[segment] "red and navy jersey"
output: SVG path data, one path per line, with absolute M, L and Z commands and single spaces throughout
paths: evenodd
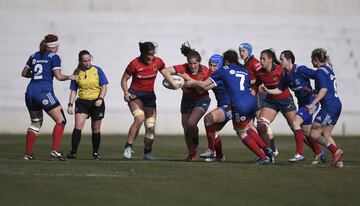
M 273 65 L 272 70 L 268 72 L 265 68 L 261 68 L 257 74 L 257 85 L 263 84 L 269 89 L 273 89 L 278 88 L 278 86 L 283 76 L 284 70 L 280 65 Z M 267 94 L 267 98 L 269 99 L 276 100 L 285 99 L 292 95 L 291 94 L 287 86 L 282 91 L 282 93 L 276 95 L 272 94 Z
M 165 68 L 165 65 L 161 58 L 157 57 L 154 57 L 154 60 L 148 64 L 143 63 L 139 57 L 136 58 L 130 62 L 126 69 L 126 73 L 132 76 L 132 81 L 130 87 L 132 89 L 143 92 L 153 92 L 154 90 L 154 85 L 157 74 L 157 72 Z
M 249 73 L 251 82 L 255 81 L 256 79 L 256 75 L 258 72 L 262 67 L 261 63 L 253 56 L 253 55 L 249 57 L 245 62 L 245 66 Z
M 190 70 L 188 64 L 181 64 L 183 65 L 178 65 L 174 66 L 176 73 L 185 73 L 189 75 L 192 79 L 200 81 L 206 80 L 211 74 L 211 70 L 209 69 L 205 66 L 200 64 L 199 68 L 198 73 L 197 73 L 193 75 Z M 183 98 L 195 100 L 201 99 L 209 95 L 208 92 L 208 91 L 198 89 L 190 88 L 183 88 Z

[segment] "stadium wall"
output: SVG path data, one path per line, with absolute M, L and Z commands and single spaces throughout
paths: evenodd
M 343 112 L 335 129 L 336 134 L 356 135 L 360 134 L 358 127 L 360 120 L 360 107 L 357 106 L 360 99 L 360 61 L 360 1 L 312 0 L 262 0 L 249 1 L 225 0 L 187 0 L 177 1 L 155 0 L 126 0 L 120 1 L 112 0 L 100 1 L 90 0 L 64 1 L 56 0 L 50 1 L 0 0 L 0 65 L 2 66 L 0 80 L 0 133 L 24 133 L 30 122 L 24 101 L 24 94 L 28 80 L 21 77 L 20 73 L 27 59 L 37 48 L 42 37 L 50 32 L 59 35 L 61 44 L 59 53 L 62 58 L 64 74 L 72 73 L 77 64 L 77 55 L 80 50 L 88 49 L 94 56 L 93 64 L 103 68 L 110 82 L 106 102 L 106 116 L 103 122 L 102 133 L 126 133 L 132 122 L 132 117 L 123 99 L 120 83 L 120 78 L 129 61 L 138 55 L 138 42 L 150 40 L 158 43 L 158 56 L 162 57 L 167 66 L 185 62 L 185 57 L 181 55 L 179 47 L 187 39 L 203 56 L 203 64 L 207 64 L 207 59 L 214 53 L 221 53 L 228 49 L 237 49 L 239 44 L 244 41 L 252 43 L 256 57 L 263 49 L 274 48 L 278 53 L 285 49 L 290 49 L 295 53 L 298 64 L 310 65 L 310 54 L 314 48 L 323 47 L 329 50 L 338 80 L 338 92 L 343 103 Z M 182 134 L 180 110 L 181 92 L 168 90 L 161 86 L 162 78 L 159 74 L 156 84 L 158 111 L 157 133 L 166 134 Z M 68 101 L 69 89 L 69 82 L 54 81 L 55 92 L 65 109 Z M 280 114 L 273 124 L 274 133 L 291 134 L 284 119 Z M 45 117 L 45 121 L 42 131 L 50 134 L 53 125 L 49 117 Z M 71 132 L 74 124 L 73 116 L 67 115 L 68 121 L 66 132 Z M 234 134 L 230 123 L 223 130 L 223 134 Z M 204 133 L 203 123 L 199 123 L 200 132 Z M 210 110 L 216 106 L 215 100 L 211 94 L 213 100 Z M 90 132 L 90 124 L 86 124 L 85 132 Z

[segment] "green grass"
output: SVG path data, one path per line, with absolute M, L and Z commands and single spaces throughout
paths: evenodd
M 90 136 L 84 135 L 78 153 L 78 159 L 61 162 L 50 158 L 49 154 L 51 143 L 51 135 L 40 135 L 35 144 L 34 150 L 36 161 L 22 161 L 25 140 L 24 135 L 0 135 L 0 204 L 5 206 L 14 205 L 80 205 L 165 205 L 169 206 L 178 205 L 216 205 L 220 206 L 235 205 L 299 205 L 358 205 L 360 198 L 360 137 L 336 137 L 337 142 L 343 149 L 345 153 L 345 167 L 340 169 L 331 169 L 326 163 L 311 167 L 312 153 L 306 147 L 305 154 L 308 160 L 295 164 L 287 163 L 287 159 L 294 154 L 295 149 L 293 137 L 277 137 L 277 142 L 280 152 L 275 164 L 268 166 L 254 166 L 254 155 L 242 145 L 236 137 L 223 137 L 223 143 L 224 151 L 227 161 L 222 163 L 207 163 L 200 160 L 195 162 L 183 162 L 186 155 L 184 139 L 180 136 L 158 136 L 154 145 L 154 153 L 158 159 L 154 161 L 142 161 L 142 138 L 138 139 L 135 146 L 135 159 L 130 161 L 123 160 L 121 156 L 125 139 L 124 135 L 110 136 L 103 136 L 100 152 L 102 158 L 99 162 L 90 160 L 91 148 Z M 67 152 L 70 148 L 70 136 L 64 136 L 63 150 Z M 200 152 L 204 151 L 206 146 L 205 137 L 201 137 Z

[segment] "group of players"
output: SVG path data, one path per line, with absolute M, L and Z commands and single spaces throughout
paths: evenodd
M 201 55 L 187 43 L 182 45 L 181 52 L 187 59 L 187 63 L 166 67 L 162 59 L 156 56 L 156 45 L 151 42 L 139 43 L 140 55 L 131 61 L 125 70 L 121 79 L 121 85 L 124 97 L 134 118 L 128 133 L 128 137 L 123 154 L 124 159 L 132 159 L 133 145 L 142 125 L 145 127 L 143 159 L 153 160 L 152 146 L 155 136 L 156 112 L 156 96 L 154 90 L 154 82 L 159 71 L 174 89 L 182 88 L 181 113 L 183 130 L 188 151 L 187 161 L 197 160 L 197 150 L 199 142 L 198 123 L 203 116 L 209 148 L 199 156 L 208 161 L 225 161 L 221 144 L 221 138 L 218 133 L 228 121 L 232 120 L 234 129 L 244 144 L 257 155 L 256 164 L 263 165 L 273 163 L 277 152 L 273 135 L 270 125 L 279 111 L 283 114 L 294 134 L 296 145 L 296 153 L 288 162 L 295 162 L 304 160 L 303 142 L 311 148 L 314 153 L 313 165 L 326 158 L 326 154 L 319 145 L 329 149 L 333 157 L 331 163 L 331 167 L 342 167 L 343 151 L 336 145 L 331 133 L 341 113 L 341 103 L 336 91 L 336 80 L 327 51 L 321 48 L 315 49 L 311 54 L 311 59 L 314 69 L 295 64 L 295 56 L 289 49 L 280 53 L 280 62 L 272 49 L 263 50 L 258 61 L 252 53 L 252 46 L 248 43 L 242 43 L 239 47 L 240 58 L 244 60 L 245 65 L 240 64 L 237 52 L 229 49 L 223 55 L 215 54 L 209 58 L 209 68 L 201 63 Z M 31 56 L 21 75 L 31 78 L 26 94 L 26 102 L 32 122 L 27 134 L 26 150 L 24 159 L 33 159 L 32 146 L 42 122 L 42 110 L 46 111 L 56 122 L 53 134 L 52 156 L 61 160 L 65 159 L 60 151 L 60 142 L 66 120 L 60 105 L 53 92 L 52 83 L 53 75 L 59 80 L 72 80 L 71 91 L 79 89 L 79 96 L 76 101 L 75 114 L 82 117 L 80 126 L 75 123 L 72 139 L 72 149 L 67 158 L 76 159 L 76 150 L 80 140 L 81 129 L 87 117 L 91 117 L 93 123 L 103 118 L 105 110 L 104 103 L 107 80 L 101 69 L 96 66 L 98 77 L 90 87 L 80 81 L 79 72 L 68 76 L 61 74 L 59 58 L 56 54 L 58 46 L 57 38 L 49 39 L 48 34 L 42 42 L 46 51 L 40 51 Z M 100 142 L 100 125 L 98 125 L 98 134 L 95 138 L 93 133 L 93 159 L 99 159 L 97 152 Z M 206 114 L 210 103 L 209 92 L 210 88 L 214 92 L 217 102 L 217 108 Z M 85 73 L 93 66 L 89 63 L 85 64 L 79 53 L 79 62 L 78 71 Z M 173 78 L 173 73 L 181 76 L 186 82 L 184 86 L 178 84 Z M 297 111 L 289 88 L 294 92 L 299 103 Z M 84 91 L 93 94 L 84 105 Z M 71 108 L 77 92 L 70 95 L 69 107 Z M 310 79 L 315 80 L 315 89 L 311 86 Z M 127 81 L 132 78 L 130 88 Z M 104 108 L 98 112 L 101 104 Z M 82 93 L 82 85 L 85 89 Z

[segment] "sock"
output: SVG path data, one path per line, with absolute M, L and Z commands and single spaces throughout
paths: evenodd
M 98 153 L 99 148 L 101 140 L 101 134 L 100 132 L 98 133 L 92 133 L 92 141 L 93 149 L 93 153 Z
M 52 150 L 54 150 L 58 152 L 60 152 L 60 148 L 61 140 L 63 135 L 64 129 L 64 125 L 61 123 L 56 123 L 56 125 L 54 126 L 52 138 L 53 140 L 52 146 Z
M 81 138 L 81 130 L 74 128 L 72 134 L 72 151 L 70 152 L 75 153 L 77 153 L 78 146 L 80 142 Z
M 26 154 L 31 155 L 32 153 L 33 145 L 36 139 L 37 135 L 38 134 L 36 134 L 32 131 L 27 131 L 26 138 L 25 152 Z
M 270 147 L 273 151 L 274 153 L 276 150 L 275 139 L 274 138 L 270 140 Z
M 329 149 L 332 154 L 335 154 L 337 150 L 337 148 L 334 144 L 328 143 L 330 144 L 326 147 Z
M 219 159 L 223 158 L 222 147 L 221 137 L 219 135 L 216 139 L 215 137 L 214 147 L 216 152 L 216 158 Z
M 262 159 L 265 159 L 265 153 L 262 151 L 260 149 L 257 145 L 255 141 L 256 140 L 254 140 L 248 136 L 246 136 L 246 137 L 242 139 L 242 142 L 252 151 L 258 156 Z
M 307 141 L 304 142 L 307 143 L 307 144 L 312 150 L 315 154 L 316 155 L 320 154 L 321 150 L 320 145 L 313 139 L 307 136 L 305 136 L 305 137 Z
M 205 126 L 206 132 L 208 143 L 208 148 L 212 150 L 214 150 L 214 143 L 216 134 L 216 130 L 214 125 L 212 124 Z
M 189 156 L 196 156 L 197 152 L 197 148 L 199 143 L 199 138 L 192 138 L 192 142 L 189 153 Z
M 251 128 L 250 127 L 247 131 L 248 136 L 250 136 L 257 144 L 260 148 L 264 150 L 266 147 L 266 145 L 264 141 L 263 141 L 255 130 Z
M 304 152 L 303 151 L 304 135 L 303 131 L 301 130 L 303 129 L 296 129 L 298 130 L 294 130 L 294 133 L 296 145 L 296 150 L 298 154 L 303 155 Z
M 133 146 L 133 144 L 127 143 L 126 142 L 125 148 L 128 147 L 132 148 Z

